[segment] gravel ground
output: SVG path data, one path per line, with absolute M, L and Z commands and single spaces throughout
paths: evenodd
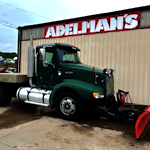
M 73 150 L 124 150 L 129 149 L 150 150 L 150 130 L 148 130 L 145 136 L 141 142 L 137 141 L 135 137 L 134 128 L 134 122 L 124 122 L 113 120 L 109 120 L 106 118 L 102 117 L 96 112 L 91 112 L 84 115 L 81 119 L 76 122 L 73 122 L 60 119 L 57 115 L 55 111 L 48 108 L 43 107 L 39 107 L 32 105 L 21 103 L 18 99 L 13 99 L 9 106 L 0 108 L 0 150 L 23 149 L 33 150 L 31 149 L 48 150 L 54 149 Z

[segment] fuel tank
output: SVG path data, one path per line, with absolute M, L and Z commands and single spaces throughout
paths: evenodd
M 35 88 L 27 87 L 21 87 L 17 90 L 16 97 L 22 101 L 27 101 L 32 102 L 45 104 L 49 104 L 49 101 L 50 95 L 52 91 L 48 90 L 39 89 Z

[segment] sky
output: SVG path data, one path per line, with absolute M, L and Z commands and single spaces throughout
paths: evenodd
M 143 6 L 150 5 L 150 0 L 127 0 L 123 1 L 119 0 L 104 0 L 106 1 L 98 0 L 0 0 L 0 51 L 3 52 L 17 52 L 17 46 L 18 32 L 17 27 L 48 22 L 66 19 L 73 18 L 90 15 L 109 12 L 121 10 L 131 8 Z

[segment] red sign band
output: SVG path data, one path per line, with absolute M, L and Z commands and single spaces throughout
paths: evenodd
M 78 21 L 62 23 L 63 24 L 58 24 L 45 26 L 44 31 L 44 38 L 46 39 L 50 38 L 54 38 L 70 36 L 81 35 L 88 34 L 101 33 L 108 32 L 121 31 L 128 30 L 139 29 L 140 27 L 140 11 L 136 12 L 130 13 L 128 13 L 111 16 L 104 17 L 98 18 L 87 19 Z

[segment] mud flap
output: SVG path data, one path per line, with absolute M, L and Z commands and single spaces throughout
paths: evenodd
M 138 118 L 136 121 L 135 127 L 135 131 L 136 137 L 138 140 L 141 140 L 146 132 L 148 128 L 150 125 L 150 104 Z

